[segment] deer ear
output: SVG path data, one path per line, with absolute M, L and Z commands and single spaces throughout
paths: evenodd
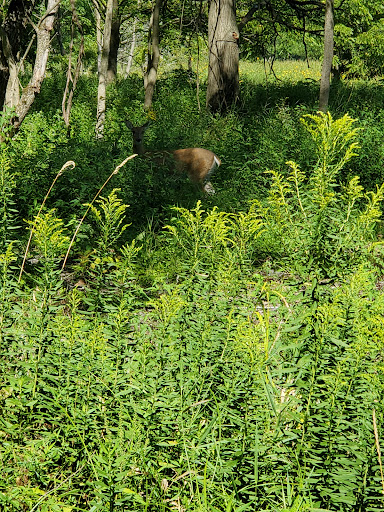
M 144 129 L 145 129 L 151 124 L 151 120 L 150 119 L 141 127 Z
M 133 124 L 129 121 L 131 120 L 125 120 L 125 122 L 128 128 L 131 129 L 133 128 Z

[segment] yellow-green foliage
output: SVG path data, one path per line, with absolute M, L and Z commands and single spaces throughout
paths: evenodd
M 264 222 L 266 240 L 292 263 L 302 265 L 302 269 L 318 268 L 326 272 L 340 270 L 359 261 L 369 253 L 374 229 L 381 216 L 380 204 L 383 200 L 384 186 L 378 187 L 376 192 L 370 191 L 365 194 L 357 176 L 350 178 L 345 185 L 338 181 L 340 172 L 356 154 L 358 146 L 357 138 L 359 131 L 354 125 L 356 121 L 348 115 L 334 121 L 330 113 L 325 114 L 320 112 L 316 115 L 308 115 L 301 119 L 306 129 L 311 135 L 316 144 L 318 161 L 311 173 L 304 173 L 295 162 L 288 161 L 289 170 L 287 175 L 274 171 L 268 171 L 272 176 L 270 191 L 266 204 L 258 203 L 260 215 Z
M 43 213 L 32 223 L 34 237 L 21 284 L 17 283 L 19 250 L 15 242 L 1 252 L 0 359 L 0 509 L 8 512 L 45 511 L 141 512 L 145 510 L 201 512 L 267 510 L 298 512 L 321 510 L 352 512 L 365 510 L 380 511 L 383 503 L 381 462 L 377 454 L 384 415 L 384 368 L 383 364 L 384 308 L 381 277 L 384 248 L 375 234 L 384 188 L 366 194 L 356 176 L 339 183 L 339 171 L 348 165 L 356 144 L 353 120 L 319 115 L 305 120 L 318 145 L 318 163 L 309 170 L 290 160 L 287 172 L 270 171 L 271 187 L 265 202 L 255 201 L 241 210 L 222 211 L 212 198 L 172 210 L 165 229 L 157 218 L 136 238 L 124 219 L 128 208 L 115 189 L 92 207 L 63 273 L 60 259 L 68 244 L 66 225 L 52 210 Z M 88 251 L 78 250 L 86 239 Z
M 102 197 L 96 201 L 97 207 L 93 205 L 89 205 L 90 209 L 96 220 L 100 233 L 100 240 L 99 238 L 100 249 L 104 251 L 113 246 L 122 235 L 129 225 L 130 224 L 124 224 L 125 214 L 128 205 L 123 204 L 122 200 L 117 197 L 117 192 L 121 189 L 113 189 L 106 199 Z
M 198 201 L 196 207 L 191 210 L 178 207 L 173 209 L 178 213 L 172 225 L 167 225 L 166 229 L 173 235 L 174 241 L 182 252 L 181 258 L 192 272 L 203 269 L 211 271 L 235 262 L 240 265 L 251 254 L 253 243 L 260 234 L 262 229 L 262 224 L 255 205 L 251 205 L 248 212 L 240 212 L 236 215 L 220 211 L 216 206 L 210 211 L 203 210 L 201 201 Z
M 55 214 L 55 210 L 49 210 L 49 211 L 41 213 L 35 220 L 28 223 L 30 225 L 33 232 L 33 237 L 32 239 L 38 253 L 42 255 L 45 260 L 53 260 L 58 258 L 63 255 L 69 244 L 69 236 L 66 234 L 67 230 L 62 220 L 57 218 Z

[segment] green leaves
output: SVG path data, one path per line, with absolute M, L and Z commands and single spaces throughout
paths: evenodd
M 130 224 L 124 224 L 125 214 L 128 205 L 123 204 L 121 200 L 117 196 L 118 189 L 113 189 L 107 198 L 102 198 L 95 202 L 99 205 L 99 209 L 93 205 L 89 206 L 97 222 L 100 233 L 99 243 L 100 251 L 105 253 L 108 249 L 113 248 L 117 241 L 122 235 L 129 225 Z
M 255 204 L 251 205 L 248 211 L 231 214 L 221 211 L 215 206 L 209 213 L 202 209 L 201 201 L 198 201 L 196 207 L 191 210 L 183 208 L 173 208 L 179 215 L 174 219 L 174 224 L 165 227 L 173 236 L 173 242 L 180 250 L 179 256 L 183 264 L 191 273 L 204 271 L 213 274 L 222 271 L 226 271 L 236 265 L 245 263 L 251 256 L 256 240 L 262 231 L 262 223 Z
M 330 115 L 307 117 L 305 122 L 318 146 L 318 161 L 311 173 L 289 160 L 287 173 L 271 171 L 271 191 L 265 202 L 255 201 L 246 209 L 229 213 L 198 201 L 192 209 L 175 207 L 165 230 L 154 224 L 127 243 L 126 205 L 118 198 L 116 189 L 93 206 L 94 230 L 83 233 L 92 249 L 77 262 L 69 261 L 66 274 L 60 273 L 59 261 L 68 244 L 66 225 L 52 210 L 42 213 L 34 224 L 33 254 L 37 254 L 39 266 L 27 266 L 21 287 L 13 277 L 17 246 L 9 244 L 0 257 L 2 267 L 0 361 L 2 384 L 0 391 L 0 506 L 10 512 L 38 509 L 49 511 L 91 510 L 98 511 L 189 510 L 193 512 L 274 510 L 292 512 L 382 510 L 381 476 L 377 453 L 383 429 L 383 385 L 384 297 L 376 270 L 382 267 L 382 247 L 375 237 L 384 188 L 365 193 L 357 176 L 338 184 L 340 171 L 356 149 L 353 119 L 333 120 Z M 375 429 L 372 423 L 372 409 L 376 411 Z
M 302 172 L 295 162 L 287 162 L 290 168 L 288 176 L 270 170 L 272 181 L 267 204 L 260 205 L 260 214 L 264 222 L 264 236 L 267 244 L 280 248 L 280 254 L 300 271 L 318 270 L 324 275 L 331 275 L 337 272 L 343 272 L 364 260 L 371 251 L 372 236 L 381 213 L 380 205 L 383 199 L 383 187 L 378 187 L 376 191 L 364 193 L 358 177 L 353 177 L 344 185 L 338 182 L 339 173 L 356 153 L 358 128 L 353 127 L 355 121 L 348 115 L 334 121 L 331 114 L 318 113 L 317 115 L 307 115 L 302 120 L 305 127 L 310 133 L 316 144 L 318 160 L 312 174 Z

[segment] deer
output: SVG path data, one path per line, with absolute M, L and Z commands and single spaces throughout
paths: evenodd
M 189 148 L 166 151 L 149 151 L 144 148 L 144 134 L 150 123 L 150 120 L 141 126 L 135 126 L 128 120 L 125 122 L 132 133 L 133 141 L 133 151 L 140 156 L 148 157 L 164 165 L 170 161 L 170 166 L 174 167 L 177 171 L 187 174 L 191 182 L 197 184 L 203 193 L 210 195 L 215 194 L 215 190 L 209 180 L 213 173 L 221 164 L 221 160 L 216 154 L 209 150 L 201 148 Z

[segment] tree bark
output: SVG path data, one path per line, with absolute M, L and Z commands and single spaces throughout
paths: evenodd
M 152 103 L 157 76 L 158 67 L 160 58 L 160 25 L 159 27 L 160 19 L 160 11 L 162 3 L 162 0 L 155 0 L 155 4 L 153 8 L 152 16 L 150 26 L 148 46 L 148 59 L 147 70 L 144 79 L 145 96 L 144 101 L 144 108 L 149 109 L 152 105 Z
M 6 63 L 4 78 L 7 82 L 4 84 L 5 90 L 2 99 L 2 104 L 6 107 L 11 108 L 15 106 L 19 103 L 20 97 L 19 83 L 18 78 L 19 72 L 17 63 L 14 57 L 10 41 L 9 42 L 8 35 L 2 27 L 0 29 L 2 48 L 2 53 Z
M 97 53 L 98 57 L 97 64 L 97 68 L 99 71 L 100 67 L 103 41 L 103 36 L 101 24 L 101 18 L 100 7 L 98 3 L 94 0 L 93 0 L 94 10 L 96 25 L 96 33 Z
M 324 28 L 324 54 L 322 66 L 319 101 L 319 110 L 323 112 L 327 111 L 328 107 L 330 88 L 330 81 L 333 57 L 334 39 L 334 0 L 326 0 Z
M 111 39 L 111 32 L 113 9 L 113 4 L 114 0 L 108 0 L 107 2 L 103 38 L 103 42 L 98 74 L 99 76 L 97 99 L 97 109 L 96 134 L 96 138 L 101 139 L 104 135 L 104 130 L 106 106 L 106 94 L 107 76 Z
M 236 103 L 239 93 L 239 35 L 236 18 L 236 13 L 235 0 L 211 0 L 209 12 L 208 27 L 209 60 L 207 93 L 206 102 L 207 108 L 214 112 L 225 112 Z

